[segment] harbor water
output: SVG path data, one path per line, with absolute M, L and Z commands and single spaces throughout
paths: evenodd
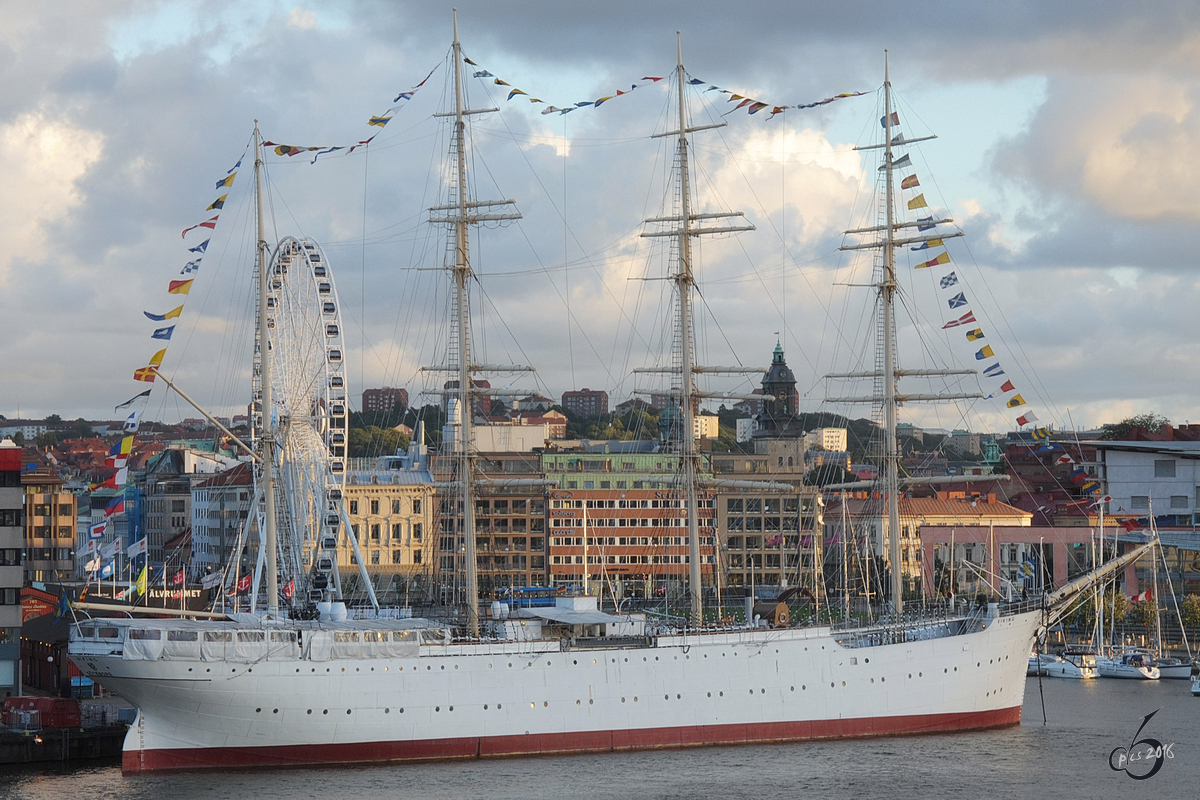
M 1187 681 L 1043 680 L 1047 724 L 1043 725 L 1038 679 L 1027 681 L 1022 725 L 1010 729 L 963 734 L 606 754 L 275 771 L 178 774 L 123 778 L 116 764 L 61 767 L 11 768 L 0 774 L 0 797 L 33 800 L 185 800 L 189 798 L 382 798 L 565 798 L 584 795 L 593 798 L 747 797 L 752 798 L 919 798 L 923 800 L 1046 796 L 1126 799 L 1131 796 L 1194 797 L 1200 787 L 1200 698 L 1192 698 Z M 1152 777 L 1136 780 L 1154 768 L 1157 748 L 1162 764 Z M 1135 740 L 1155 739 L 1162 747 L 1145 744 L 1131 746 Z

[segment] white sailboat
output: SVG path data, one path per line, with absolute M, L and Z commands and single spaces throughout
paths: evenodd
M 691 622 L 686 626 L 602 613 L 592 597 L 561 597 L 554 608 L 522 610 L 541 636 L 486 636 L 480 624 L 474 541 L 470 355 L 464 293 L 471 270 L 466 247 L 467 226 L 481 219 L 480 204 L 467 201 L 464 127 L 474 113 L 463 106 L 461 53 L 456 24 L 453 46 L 456 191 L 438 219 L 452 228 L 458 336 L 454 369 L 461 412 L 455 483 L 464 496 L 467 621 L 457 635 L 444 625 L 422 619 L 341 620 L 332 605 L 318 620 L 296 620 L 279 613 L 279 565 L 272 542 L 266 541 L 267 610 L 214 615 L 211 619 L 83 619 L 73 628 L 70 655 L 83 672 L 136 705 L 139 713 L 124 743 L 123 768 L 126 773 L 188 769 L 219 769 L 618 750 L 970 730 L 1015 725 L 1020 721 L 1027 655 L 1043 612 L 992 606 L 930 621 L 903 617 L 899 569 L 894 570 L 891 622 L 871 627 L 703 628 L 701 619 L 695 449 L 690 433 L 695 366 L 687 346 L 692 278 L 688 254 L 700 215 L 691 211 L 687 182 L 690 132 L 684 102 L 686 81 L 681 48 L 674 75 L 679 102 L 677 135 L 682 205 L 667 221 L 677 224 L 681 339 L 685 344 L 679 388 L 684 425 L 679 445 L 688 504 Z M 1140 555 L 1139 548 L 1049 596 L 1055 608 Z M 892 530 L 896 531 L 894 440 L 886 462 Z M 898 247 L 890 214 L 882 246 Z M 892 157 L 890 131 L 884 146 L 889 171 Z M 890 113 L 890 82 L 884 93 Z

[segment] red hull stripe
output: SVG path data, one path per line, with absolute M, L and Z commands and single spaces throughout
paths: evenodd
M 1021 706 L 978 712 L 851 719 L 676 727 L 635 730 L 602 731 L 359 743 L 338 743 L 229 748 L 126 750 L 123 754 L 123 772 L 128 775 L 142 772 L 242 768 L 282 768 L 323 764 L 400 762 L 555 753 L 578 753 L 729 744 L 766 743 L 818 739 L 937 733 L 1003 727 L 1020 724 Z

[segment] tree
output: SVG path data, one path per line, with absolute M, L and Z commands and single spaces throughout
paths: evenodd
M 1183 626 L 1192 628 L 1200 627 L 1200 595 L 1192 594 L 1187 594 L 1180 603 L 1180 610 Z
M 61 417 L 57 414 L 51 414 L 44 419 L 45 424 L 50 425 L 59 425 L 62 421 Z
M 1125 618 L 1128 622 L 1146 627 L 1150 627 L 1155 624 L 1157 613 L 1156 603 L 1152 601 L 1131 603 L 1126 613 Z
M 1171 425 L 1171 421 L 1167 418 L 1153 412 L 1149 412 L 1125 418 L 1121 422 L 1104 424 L 1099 438 L 1103 440 L 1125 440 L 1134 429 L 1144 429 L 1151 433 L 1157 433 L 1162 427 Z

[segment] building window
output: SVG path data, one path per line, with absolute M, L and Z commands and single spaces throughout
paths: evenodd
M 415 514 L 421 514 L 421 505 L 422 501 L 418 499 L 414 499 L 412 502 L 412 512 Z
M 413 550 L 413 565 L 420 565 L 422 562 L 422 550 Z
M 392 550 L 392 564 L 402 564 L 402 550 Z
M 1176 477 L 1175 460 L 1171 459 L 1165 460 L 1154 460 L 1154 472 L 1156 478 L 1172 478 Z
M 1175 509 L 1186 509 L 1189 507 L 1188 500 L 1189 498 L 1185 495 L 1180 496 L 1170 496 L 1170 508 Z
M 392 513 L 397 514 L 401 513 L 401 501 L 398 499 L 393 499 L 391 503 Z
M 392 539 L 396 540 L 400 539 L 402 535 L 401 528 L 402 527 L 400 523 L 394 523 L 391 527 L 391 533 Z
M 414 541 L 421 541 L 422 537 L 422 523 L 414 523 L 412 526 L 412 537 Z
M 370 512 L 372 515 L 376 515 L 380 513 L 379 510 L 380 506 L 379 504 L 379 500 L 373 498 L 370 502 Z
M 1149 510 L 1149 496 L 1131 496 L 1131 508 L 1135 510 Z
M 349 513 L 352 515 L 358 515 L 358 500 L 350 500 L 350 509 Z
M 370 531 L 372 541 L 379 541 L 381 537 L 381 528 L 380 524 L 376 523 L 375 524 L 371 524 Z M 378 563 L 377 561 L 372 563 Z
M 370 557 L 372 565 L 380 565 L 380 551 L 374 550 L 376 551 L 371 551 Z

